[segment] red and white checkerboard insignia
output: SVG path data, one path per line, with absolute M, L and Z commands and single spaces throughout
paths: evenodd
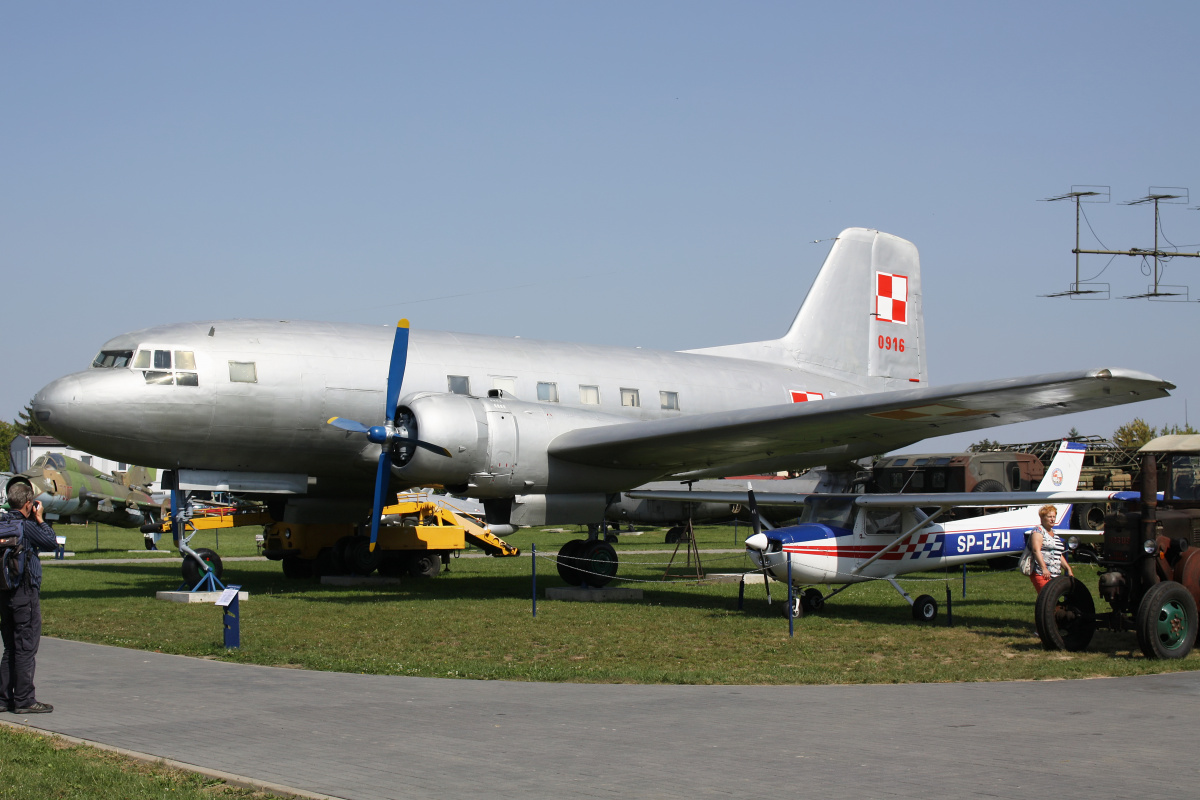
M 907 298 L 908 280 L 906 276 L 881 272 L 876 272 L 876 315 L 879 320 L 903 324 L 907 324 Z
M 796 391 L 794 390 L 790 392 L 792 401 L 793 403 L 824 399 L 823 393 L 817 392 Z

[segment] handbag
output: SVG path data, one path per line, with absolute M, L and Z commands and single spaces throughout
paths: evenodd
M 1033 554 L 1030 544 L 1031 535 L 1036 535 L 1036 532 L 1031 534 L 1027 534 L 1026 539 L 1025 547 L 1018 561 L 1018 568 L 1023 575 L 1029 576 L 1033 574 L 1034 570 Z

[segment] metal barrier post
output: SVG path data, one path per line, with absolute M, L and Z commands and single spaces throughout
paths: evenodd
M 962 567 L 962 597 L 964 600 L 966 596 L 967 578 L 967 565 L 964 563 Z
M 947 627 L 953 627 L 952 614 L 952 592 L 948 582 L 946 585 L 946 611 Z
M 531 550 L 532 564 L 532 616 L 536 619 L 537 611 L 537 598 L 536 577 L 537 579 L 536 566 L 537 555 L 536 548 L 536 543 L 533 543 Z
M 787 613 L 789 621 L 789 637 L 794 637 L 793 591 L 791 553 L 787 552 L 787 572 L 788 586 Z

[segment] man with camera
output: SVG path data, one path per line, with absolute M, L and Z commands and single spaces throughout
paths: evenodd
M 15 577 L 13 588 L 0 589 L 0 630 L 2 634 L 4 651 L 0 667 L 0 701 L 8 711 L 20 714 L 52 712 L 53 706 L 36 700 L 34 682 L 35 659 L 40 640 L 42 623 L 39 595 L 43 572 L 37 550 L 53 550 L 56 545 L 54 530 L 43 520 L 42 504 L 35 500 L 36 492 L 27 483 L 14 483 L 8 487 L 7 496 L 10 510 L 4 520 L 19 522 L 20 544 L 23 550 L 22 567 Z

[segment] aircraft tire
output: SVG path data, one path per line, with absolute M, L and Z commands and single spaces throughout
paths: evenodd
M 816 612 L 822 609 L 824 604 L 824 598 L 821 592 L 814 588 L 810 588 L 803 591 L 801 595 L 802 605 L 804 611 L 811 612 Z
M 786 618 L 799 619 L 803 617 L 806 609 L 804 605 L 803 596 L 800 594 L 793 594 L 790 603 L 785 599 L 781 606 L 782 615 Z
M 616 576 L 619 559 L 615 549 L 607 542 L 598 540 L 586 544 L 581 553 L 582 562 L 579 567 L 584 570 L 581 574 L 589 587 L 600 588 L 611 582 Z
M 304 579 L 313 577 L 314 560 L 295 557 L 281 559 L 282 571 L 285 578 L 296 580 L 297 579 Z
M 410 555 L 407 563 L 409 576 L 416 578 L 434 578 L 441 572 L 441 559 L 439 553 L 425 552 L 418 552 Z
M 1197 636 L 1197 605 L 1191 594 L 1182 584 L 1172 581 L 1165 581 L 1154 585 L 1145 595 L 1139 605 L 1135 619 L 1138 643 L 1146 657 L 1150 659 L 1180 659 L 1186 657 L 1193 649 Z
M 937 618 L 938 606 L 936 600 L 932 597 L 928 595 L 921 595 L 916 598 L 912 606 L 912 613 L 913 619 L 919 622 L 932 622 Z
M 680 526 L 676 526 L 669 529 L 665 537 L 665 544 L 675 544 L 679 542 L 683 535 L 686 529 Z
M 576 586 L 583 585 L 585 576 L 577 568 L 578 560 L 587 544 L 587 540 L 575 539 L 567 542 L 560 548 L 557 558 L 557 569 L 561 579 L 569 585 Z
M 190 588 L 198 584 L 203 576 L 200 565 L 190 557 L 185 557 L 182 564 L 182 574 L 185 582 Z M 223 566 L 219 555 L 213 550 L 206 548 L 198 548 L 195 552 L 208 566 L 218 580 L 223 576 Z
M 371 553 L 369 539 L 364 537 L 357 537 L 345 547 L 342 556 L 347 571 L 355 575 L 369 576 L 379 567 L 382 559 L 382 551 L 378 549 Z
M 1046 584 L 1039 593 L 1035 605 L 1035 627 L 1045 650 L 1081 651 L 1086 649 L 1092 638 L 1096 626 L 1094 601 L 1090 592 L 1082 582 L 1064 574 Z

